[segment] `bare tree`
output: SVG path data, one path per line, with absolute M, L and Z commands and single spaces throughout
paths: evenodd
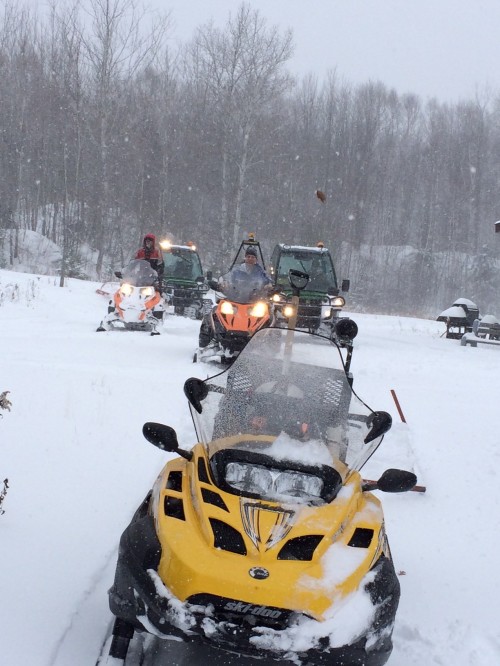
M 223 31 L 210 24 L 199 29 L 191 49 L 192 71 L 196 77 L 200 77 L 204 85 L 207 105 L 210 109 L 219 132 L 221 188 L 220 238 L 225 256 L 232 251 L 241 238 L 242 204 L 250 161 L 252 137 L 258 118 L 264 114 L 271 104 L 289 88 L 291 80 L 284 67 L 292 52 L 292 36 L 290 30 L 281 35 L 276 27 L 268 28 L 258 11 L 251 10 L 249 5 L 241 4 L 234 17 L 230 17 Z
M 96 154 L 97 159 L 95 184 L 97 188 L 93 213 L 93 224 L 96 248 L 98 252 L 96 271 L 100 275 L 105 249 L 105 237 L 113 206 L 110 197 L 110 141 L 125 87 L 139 71 L 154 62 L 162 45 L 168 25 L 168 16 L 156 17 L 148 31 L 143 29 L 143 25 L 146 13 L 139 10 L 135 0 L 89 0 L 89 14 L 91 21 L 91 34 L 82 31 L 81 36 L 84 56 L 88 65 L 90 77 L 94 93 L 93 113 L 89 118 L 89 127 L 97 149 Z

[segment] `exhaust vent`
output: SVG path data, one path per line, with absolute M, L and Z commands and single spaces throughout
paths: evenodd
M 230 512 L 226 505 L 222 497 L 217 493 L 205 488 L 201 488 L 202 497 L 204 502 L 215 506 L 228 512 Z
M 172 517 L 181 520 L 185 521 L 185 517 L 182 499 L 174 497 L 169 496 L 165 496 L 164 501 L 164 511 L 166 516 Z
M 178 471 L 170 471 L 167 481 L 166 488 L 172 490 L 179 492 L 182 492 L 182 472 Z
M 204 482 L 205 483 L 210 484 L 210 480 L 208 474 L 205 461 L 203 457 L 199 457 L 198 460 L 198 477 L 200 482 Z
M 315 550 L 323 538 L 323 535 L 308 535 L 306 536 L 301 536 L 290 539 L 282 548 L 279 553 L 277 559 L 280 560 L 289 560 L 308 561 L 312 560 Z
M 348 541 L 348 546 L 359 548 L 369 548 L 373 538 L 374 530 L 365 528 L 356 528 L 349 542 Z
M 209 519 L 214 536 L 214 547 L 223 550 L 243 555 L 247 555 L 247 550 L 242 536 L 236 529 L 224 522 L 213 518 Z

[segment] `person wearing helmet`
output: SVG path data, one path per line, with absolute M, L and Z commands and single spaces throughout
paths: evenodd
M 158 290 L 162 293 L 163 287 L 162 285 L 164 269 L 164 262 L 162 253 L 160 248 L 156 246 L 156 236 L 148 232 L 143 239 L 143 245 L 137 252 L 134 259 L 142 259 L 148 261 L 152 269 L 156 271 L 158 275 Z

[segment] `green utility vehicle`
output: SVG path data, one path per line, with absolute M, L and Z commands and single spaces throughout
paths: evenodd
M 321 242 L 315 247 L 280 244 L 276 245 L 272 254 L 269 270 L 270 275 L 273 279 L 276 288 L 281 290 L 284 298 L 277 302 L 275 308 L 278 325 L 286 326 L 292 311 L 290 307 L 292 293 L 288 279 L 290 270 L 299 271 L 309 276 L 309 281 L 305 289 L 301 292 L 297 318 L 296 328 L 331 336 L 335 334 L 335 325 L 345 304 L 345 298 L 339 293 L 349 291 L 349 280 L 344 279 L 339 288 L 332 258 L 330 252 Z
M 201 320 L 206 309 L 210 310 L 213 304 L 211 300 L 206 298 L 209 287 L 204 276 L 200 258 L 193 243 L 189 243 L 185 245 L 175 245 L 168 241 L 161 241 L 160 246 L 162 250 L 164 261 L 164 291 L 167 302 L 167 310 L 175 314 Z

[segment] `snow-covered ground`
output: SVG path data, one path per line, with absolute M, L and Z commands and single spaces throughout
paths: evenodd
M 160 336 L 122 332 L 95 333 L 95 329 L 106 310 L 107 300 L 95 292 L 97 284 L 72 280 L 61 290 L 57 278 L 0 271 L 0 391 L 9 390 L 13 408 L 0 419 L 0 481 L 10 479 L 0 518 L 0 663 L 5 666 L 88 666 L 94 664 L 110 620 L 106 593 L 112 581 L 119 537 L 167 457 L 144 440 L 141 431 L 144 421 L 161 421 L 176 428 L 181 446 L 189 448 L 194 441 L 194 432 L 182 388 L 185 378 L 210 374 L 210 366 L 191 364 L 200 324 L 170 315 Z M 393 415 L 394 426 L 364 476 L 377 473 L 382 466 L 397 466 L 403 461 L 415 469 L 428 492 L 382 496 L 388 533 L 402 589 L 390 664 L 397 666 L 497 666 L 500 662 L 500 579 L 499 568 L 500 442 L 495 408 L 500 375 L 500 349 L 484 346 L 474 349 L 444 338 L 442 323 L 378 315 L 352 315 L 360 327 L 352 367 L 357 392 L 373 409 L 385 409 Z M 390 390 L 395 389 L 408 424 L 401 424 Z

